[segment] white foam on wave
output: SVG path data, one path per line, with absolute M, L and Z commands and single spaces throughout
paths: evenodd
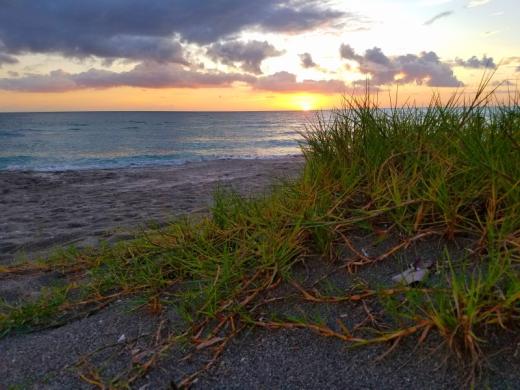
M 138 159 L 125 161 L 101 162 L 54 164 L 37 166 L 33 166 L 26 164 L 15 164 L 9 165 L 5 168 L 0 170 L 13 171 L 53 172 L 72 171 L 97 170 L 112 169 L 147 168 L 169 166 L 181 166 L 190 163 L 218 161 L 219 160 L 273 160 L 287 158 L 293 158 L 302 156 L 302 153 L 291 153 L 289 154 L 261 155 L 250 154 L 240 155 L 199 156 L 190 158 L 176 158 L 166 159 L 162 158 L 152 159 Z

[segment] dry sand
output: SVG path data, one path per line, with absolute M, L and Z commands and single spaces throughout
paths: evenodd
M 134 230 L 152 222 L 163 223 L 177 215 L 205 210 L 211 202 L 213 191 L 219 186 L 230 187 L 244 194 L 256 195 L 266 190 L 275 178 L 294 177 L 302 164 L 302 157 L 267 160 L 222 160 L 167 167 L 53 172 L 26 172 L 0 171 L 0 264 L 44 252 L 57 245 L 97 245 L 101 239 L 111 241 L 126 237 Z

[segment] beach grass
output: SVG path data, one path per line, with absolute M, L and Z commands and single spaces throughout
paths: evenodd
M 147 231 L 135 239 L 86 251 L 64 250 L 38 263 L 3 268 L 1 274 L 55 271 L 68 276 L 70 285 L 45 290 L 35 301 L 14 303 L 0 302 L 0 336 L 58 325 L 99 311 L 118 299 L 130 297 L 150 312 L 158 315 L 171 306 L 182 316 L 185 326 L 157 345 L 156 353 L 146 363 L 135 367 L 110 385 L 128 385 L 145 373 L 170 348 L 181 339 L 214 351 L 213 359 L 201 369 L 210 368 L 232 338 L 248 327 L 281 328 L 304 328 L 357 345 L 394 342 L 415 334 L 420 342 L 434 332 L 441 336 L 460 361 L 476 370 L 483 358 L 483 346 L 491 333 L 518 328 L 520 313 L 520 106 L 518 96 L 511 93 L 505 103 L 499 99 L 486 78 L 475 95 L 469 101 L 462 92 L 444 102 L 435 94 L 428 107 L 403 106 L 382 109 L 371 95 L 344 99 L 344 106 L 330 116 L 322 114 L 303 132 L 305 165 L 299 179 L 279 184 L 268 194 L 250 200 L 228 191 L 217 191 L 210 214 L 198 219 L 182 218 L 162 228 Z M 363 286 L 344 294 L 329 295 L 326 291 L 306 290 L 294 282 L 293 270 L 313 255 L 325 262 L 342 262 L 353 270 L 395 260 L 396 255 L 413 243 L 435 238 L 450 243 L 463 238 L 468 244 L 463 259 L 452 259 L 448 251 L 436 261 L 436 277 L 413 285 L 382 288 Z M 318 303 L 377 301 L 391 318 L 385 330 L 378 329 L 375 334 L 355 334 L 343 324 L 339 330 L 328 327 L 321 321 L 297 318 L 261 319 L 258 308 L 270 305 L 265 294 L 283 284 L 296 284 L 301 299 Z M 380 256 L 369 256 L 353 244 L 350 235 L 361 232 L 379 241 L 398 237 L 398 242 Z M 190 385 L 200 371 L 184 377 L 180 385 Z M 342 254 L 345 247 L 352 255 L 346 259 Z

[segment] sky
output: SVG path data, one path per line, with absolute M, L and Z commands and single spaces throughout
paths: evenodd
M 520 75 L 520 30 L 518 0 L 167 0 L 0 0 L 0 111 L 167 110 L 292 110 L 327 109 L 341 104 L 341 96 L 363 93 L 368 82 L 371 92 L 378 95 L 382 104 L 391 104 L 390 99 L 427 104 L 433 91 L 446 98 L 455 91 L 470 93 L 477 87 L 483 75 L 495 72 L 492 83 L 501 85 L 497 91 L 505 96 L 508 90 L 515 89 Z

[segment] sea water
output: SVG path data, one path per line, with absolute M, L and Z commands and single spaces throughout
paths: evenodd
M 275 158 L 300 154 L 301 130 L 314 119 L 313 112 L 288 112 L 93 112 L 39 113 L 0 113 L 0 170 L 22 170 L 51 171 L 131 167 L 178 164 L 194 161 L 247 158 Z

